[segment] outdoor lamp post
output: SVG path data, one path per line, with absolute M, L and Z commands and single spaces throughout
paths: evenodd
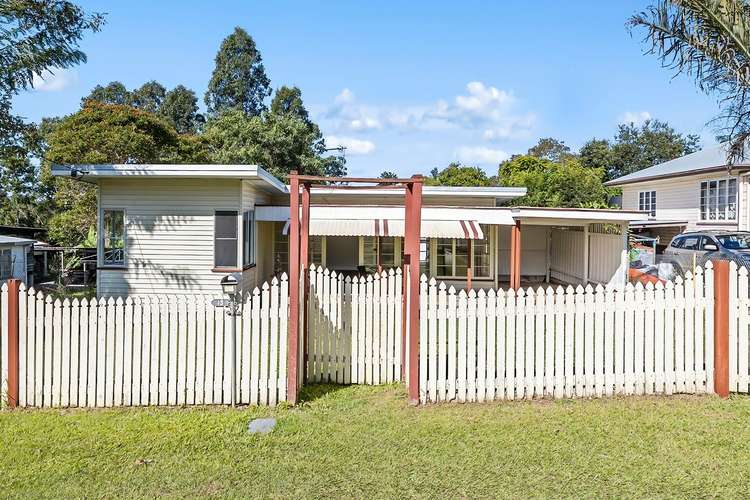
M 231 389 L 232 391 L 231 398 L 231 406 L 235 408 L 236 402 L 236 318 L 238 310 L 237 296 L 239 281 L 235 274 L 231 274 L 222 278 L 220 283 L 224 294 L 228 297 L 228 302 L 224 305 L 227 310 L 227 314 L 231 316 L 232 332 L 231 353 L 232 351 Z

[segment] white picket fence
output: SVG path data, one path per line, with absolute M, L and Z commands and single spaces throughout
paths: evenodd
M 456 401 L 478 401 L 550 397 L 561 398 L 640 394 L 704 393 L 713 391 L 713 271 L 710 262 L 705 268 L 674 283 L 627 286 L 623 289 L 596 287 L 541 288 L 537 290 L 458 292 L 421 277 L 420 398 L 422 402 Z
M 356 277 L 344 276 L 313 265 L 309 271 L 309 283 L 306 380 L 312 382 L 328 382 L 348 384 L 378 384 L 401 380 L 402 304 L 402 274 L 400 269 L 391 269 L 378 274 Z
M 215 307 L 208 296 L 165 296 L 155 297 L 60 300 L 22 286 L 19 295 L 19 407 L 108 407 L 119 406 L 227 404 L 231 402 L 232 339 L 231 316 L 222 308 Z M 245 298 L 240 315 L 236 317 L 236 403 L 273 405 L 286 399 L 286 362 L 288 307 L 288 281 L 284 274 L 280 281 L 275 278 Z M 7 381 L 7 285 L 3 284 L 1 336 L 3 381 Z

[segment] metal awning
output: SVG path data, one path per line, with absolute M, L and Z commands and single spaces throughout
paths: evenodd
M 376 219 L 310 219 L 309 231 L 311 236 L 367 236 L 404 237 L 404 220 Z M 424 238 L 484 239 L 484 235 L 479 222 L 472 220 L 427 220 L 422 222 L 420 234 Z M 289 228 L 288 220 L 282 231 L 284 235 L 288 234 Z

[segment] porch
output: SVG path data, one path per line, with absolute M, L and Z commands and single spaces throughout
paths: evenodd
M 634 214 L 615 210 L 501 208 L 425 207 L 420 242 L 420 270 L 424 275 L 460 289 L 481 289 L 536 286 L 542 284 L 607 284 L 624 278 L 623 253 L 627 248 L 628 221 L 638 217 Z M 365 275 L 391 268 L 401 267 L 403 263 L 403 235 L 402 207 L 312 206 L 311 211 L 308 262 L 345 275 Z M 288 207 L 256 207 L 259 237 L 259 267 L 264 278 L 288 271 Z

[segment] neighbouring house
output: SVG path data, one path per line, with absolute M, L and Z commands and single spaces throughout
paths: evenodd
M 34 281 L 34 267 L 33 248 L 35 240 L 31 239 L 0 235 L 0 282 L 9 279 L 20 279 L 28 285 L 32 285 Z
M 80 165 L 52 167 L 55 176 L 68 176 L 97 186 L 99 192 L 97 293 L 101 296 L 176 293 L 219 294 L 221 278 L 228 273 L 239 273 L 245 290 L 288 270 L 289 187 L 258 166 L 246 165 Z M 640 211 L 511 207 L 505 206 L 526 193 L 524 187 L 423 187 L 421 267 L 428 276 L 462 287 L 485 288 L 503 286 L 509 279 L 511 260 L 511 227 L 520 229 L 522 245 L 518 257 L 524 283 L 604 283 L 625 279 L 627 236 L 630 221 L 644 218 Z M 320 186 L 311 192 L 309 261 L 340 273 L 360 274 L 401 265 L 404 218 L 403 190 L 378 186 L 350 189 L 345 186 Z
M 667 245 L 674 236 L 686 230 L 723 229 L 729 231 L 750 230 L 750 207 L 748 200 L 750 162 L 742 161 L 730 166 L 727 157 L 727 145 L 712 147 L 608 181 L 605 185 L 622 188 L 622 208 L 626 210 L 640 210 L 647 213 L 648 217 L 630 223 L 634 232 L 657 238 L 661 246 Z

